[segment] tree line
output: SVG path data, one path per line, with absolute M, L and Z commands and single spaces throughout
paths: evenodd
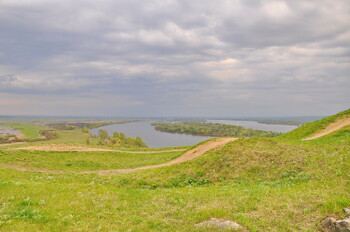
M 234 125 L 230 125 L 215 123 L 198 122 L 190 121 L 191 122 L 168 123 L 152 123 L 156 130 L 164 132 L 184 134 L 197 135 L 203 136 L 222 137 L 228 136 L 237 137 L 251 137 L 255 136 L 262 137 L 274 137 L 282 134 L 281 133 L 268 131 L 257 130 Z
M 126 137 L 124 133 L 122 133 L 114 132 L 112 136 L 109 136 L 108 132 L 102 129 L 98 131 L 98 135 L 97 136 L 99 140 L 98 141 L 98 145 L 111 145 L 119 147 L 147 147 L 147 146 L 142 139 L 138 136 L 135 138 L 130 137 Z

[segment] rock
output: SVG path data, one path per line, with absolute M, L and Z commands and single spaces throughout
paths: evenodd
M 330 217 L 328 217 L 323 221 L 323 225 L 326 230 L 326 231 L 331 232 L 350 232 L 350 219 L 349 217 L 342 220 L 335 220 L 337 219 Z
M 323 222 L 323 226 L 326 230 L 327 231 L 331 232 L 332 231 L 336 231 L 335 229 L 336 219 L 331 217 L 326 217 L 328 218 L 325 218 Z
M 233 231 L 249 231 L 237 223 L 236 222 L 223 219 L 211 218 L 211 219 L 201 222 L 195 225 L 195 226 L 200 227 L 216 227 L 219 229 L 225 229 Z
M 350 208 L 344 208 L 343 210 L 346 216 L 346 217 L 350 217 Z
M 341 220 L 337 221 L 337 225 L 336 225 L 340 232 L 350 232 L 350 218 L 348 218 Z

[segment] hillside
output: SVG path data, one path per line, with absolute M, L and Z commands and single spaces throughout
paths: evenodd
M 182 156 L 186 151 L 168 149 L 159 151 L 147 149 L 127 152 L 102 150 L 94 151 L 69 151 L 15 150 L 4 147 L 0 147 L 0 165 L 14 165 L 32 167 L 24 171 L 8 168 L 0 169 L 1 208 L 0 215 L 0 231 L 204 231 L 219 231 L 214 228 L 197 228 L 196 224 L 213 217 L 236 221 L 250 231 L 321 231 L 321 220 L 327 216 L 344 217 L 343 208 L 350 206 L 350 135 L 348 127 L 342 128 L 332 134 L 308 141 L 301 140 L 321 130 L 329 125 L 349 115 L 350 109 L 338 114 L 306 125 L 280 137 L 274 138 L 241 138 L 189 161 L 150 170 L 140 170 L 127 173 L 108 173 L 112 175 L 99 175 L 99 170 L 114 169 L 128 169 L 171 162 Z M 21 144 L 14 146 L 24 147 L 29 145 Z M 95 171 L 87 174 L 90 169 Z
M 340 129 L 342 129 L 346 126 L 350 126 L 350 109 L 347 110 L 339 113 L 335 115 L 330 116 L 314 122 L 308 123 L 290 132 L 280 136 L 280 138 L 287 139 L 305 139 L 309 137 L 312 138 L 312 136 L 319 132 L 321 132 L 326 129 L 327 129 L 327 126 L 334 124 L 338 122 L 343 122 L 338 124 L 335 128 L 331 128 L 327 133 L 321 134 L 324 136 L 330 133 L 334 132 L 338 133 Z M 316 138 L 318 138 L 317 135 Z

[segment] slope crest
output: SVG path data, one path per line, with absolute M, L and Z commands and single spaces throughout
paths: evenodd
M 298 139 L 296 140 L 304 139 L 309 140 L 318 138 L 334 132 L 339 130 L 344 127 L 350 124 L 350 109 L 339 113 L 313 122 L 311 122 L 283 135 L 279 136 L 279 138 L 288 139 Z

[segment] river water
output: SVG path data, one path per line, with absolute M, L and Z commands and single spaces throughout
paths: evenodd
M 0 134 L 5 135 L 5 134 L 8 135 L 17 135 L 21 132 L 19 130 L 15 130 L 15 129 L 9 127 L 3 126 L 0 125 Z
M 95 135 L 97 135 L 100 129 L 104 129 L 111 135 L 115 132 L 119 132 L 123 133 L 128 137 L 135 137 L 139 136 L 148 146 L 152 148 L 163 147 L 173 147 L 180 146 L 193 145 L 208 139 L 213 138 L 206 136 L 197 136 L 182 134 L 169 133 L 156 131 L 149 120 L 144 122 L 135 122 L 120 124 L 113 124 L 91 129 L 90 132 Z M 242 126 L 249 128 L 269 131 L 280 132 L 287 132 L 296 128 L 296 126 L 282 125 L 264 124 L 253 121 L 244 121 L 222 120 L 208 120 L 207 122 L 227 124 Z
M 196 136 L 190 135 L 169 133 L 157 131 L 150 124 L 154 122 L 145 121 L 147 122 L 135 122 L 120 124 L 115 124 L 103 126 L 98 128 L 94 128 L 89 131 L 96 136 L 100 129 L 105 129 L 111 136 L 115 131 L 123 133 L 128 137 L 135 137 L 139 136 L 148 146 L 152 148 L 165 147 L 173 147 L 180 146 L 193 145 L 205 140 L 209 139 L 212 137 L 204 136 Z

